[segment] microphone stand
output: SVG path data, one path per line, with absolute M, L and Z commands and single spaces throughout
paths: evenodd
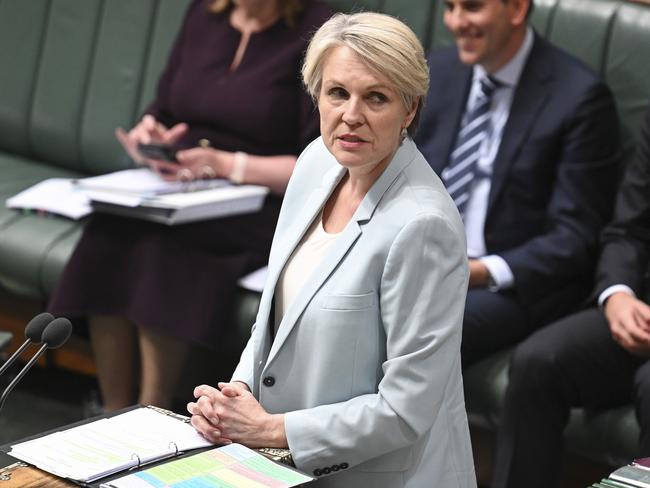
M 30 340 L 26 340 L 10 357 L 5 361 L 0 368 L 0 375 L 2 375 L 12 364 L 15 360 L 32 342 Z
M 1 412 L 6 399 L 8 395 L 13 389 L 16 385 L 25 375 L 33 365 L 36 362 L 49 346 L 50 344 L 44 343 L 18 374 L 10 383 L 3 392 L 0 398 L 0 412 Z

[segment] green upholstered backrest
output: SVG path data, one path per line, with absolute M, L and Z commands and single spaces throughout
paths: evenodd
M 129 163 L 112 135 L 116 126 L 130 127 L 153 97 L 156 83 L 189 0 L 0 0 L 0 65 L 4 67 L 0 74 L 0 149 L 81 173 L 100 173 L 124 167 Z M 603 75 L 615 92 L 630 144 L 644 106 L 648 103 L 648 72 L 650 64 L 645 60 L 650 32 L 650 7 L 614 0 L 536 0 L 531 22 L 538 32 L 579 57 Z M 442 22 L 443 0 L 327 0 L 332 9 L 345 11 L 378 10 L 399 17 L 410 25 L 428 50 L 450 45 L 453 39 Z
M 650 6 L 646 5 L 627 3 L 621 3 L 618 8 L 612 25 L 605 57 L 604 77 L 614 93 L 621 116 L 623 128 L 624 141 L 628 155 L 632 152 L 633 142 L 637 136 L 641 120 L 650 100 Z
M 530 19 L 530 24 L 535 28 L 537 32 L 544 36 L 548 36 L 549 27 L 555 11 L 558 0 L 533 0 L 534 4 Z
M 128 164 L 123 152 L 113 137 L 115 126 L 130 127 L 152 97 L 155 84 L 189 0 L 0 0 L 0 94 L 0 149 L 68 169 L 88 173 L 99 173 L 121 168 Z
M 562 47 L 575 56 L 579 58 L 602 76 L 611 27 L 615 17 L 615 13 L 618 5 L 616 1 L 572 0 L 563 0 L 555 6 L 555 12 L 546 34 L 548 39 L 555 44 Z
M 347 12 L 349 13 L 363 11 L 376 11 L 386 13 L 397 17 L 408 24 L 418 36 L 422 42 L 424 46 L 429 46 L 433 38 L 433 34 L 436 30 L 433 24 L 437 19 L 436 15 L 436 10 L 442 6 L 442 2 L 426 0 L 327 0 L 325 1 L 333 10 Z

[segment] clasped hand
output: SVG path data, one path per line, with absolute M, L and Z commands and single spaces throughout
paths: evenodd
M 284 414 L 269 414 L 250 392 L 245 384 L 238 382 L 218 383 L 219 389 L 206 385 L 195 387 L 194 394 L 196 401 L 188 403 L 187 410 L 192 415 L 191 422 L 194 428 L 209 441 L 219 444 L 226 444 L 237 442 L 252 448 L 265 447 L 288 447 L 284 427 Z
M 148 158 L 142 155 L 138 149 L 138 144 L 149 144 L 154 143 L 168 145 L 174 145 L 188 130 L 187 124 L 180 123 L 168 128 L 157 120 L 151 115 L 145 115 L 139 123 L 127 133 L 121 128 L 117 128 L 115 133 L 118 140 L 133 160 L 138 164 L 147 166 L 158 173 L 166 180 L 186 180 L 220 178 L 226 178 L 232 170 L 233 161 L 232 154 L 227 152 L 208 147 L 200 147 L 179 151 L 176 155 L 178 164 L 163 160 Z

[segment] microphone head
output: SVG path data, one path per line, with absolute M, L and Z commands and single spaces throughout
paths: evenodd
M 54 320 L 54 316 L 46 312 L 34 316 L 26 326 L 25 331 L 25 335 L 27 339 L 34 343 L 40 343 L 42 340 L 42 335 L 46 327 Z
M 67 341 L 71 334 L 72 330 L 72 323 L 66 318 L 59 317 L 53 320 L 44 330 L 42 336 L 42 341 L 51 349 L 57 348 L 63 345 Z

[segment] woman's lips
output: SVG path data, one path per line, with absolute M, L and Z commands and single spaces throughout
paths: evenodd
M 350 134 L 345 134 L 337 138 L 337 139 L 342 147 L 346 149 L 356 149 L 360 147 L 368 141 L 366 141 L 358 136 Z

